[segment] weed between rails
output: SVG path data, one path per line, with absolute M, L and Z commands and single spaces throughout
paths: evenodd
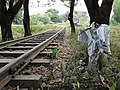
M 52 49 L 50 55 L 49 53 L 49 57 L 52 59 L 55 59 L 56 58 L 58 54 L 58 50 L 55 48 L 56 49 Z

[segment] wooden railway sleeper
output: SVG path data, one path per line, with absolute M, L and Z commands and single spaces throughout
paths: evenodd
M 36 46 L 27 53 L 24 54 L 19 57 L 12 62 L 11 62 L 0 69 L 0 76 L 1 76 L 0 80 L 1 78 L 0 83 L 0 89 L 2 89 L 2 87 L 8 83 L 12 78 L 13 77 L 17 75 L 21 70 L 23 70 L 24 67 L 28 65 L 29 62 L 30 64 L 31 60 L 32 60 L 38 55 L 40 51 L 41 51 L 53 41 L 58 35 L 58 34 L 62 32 L 64 30 L 60 30 L 60 31 L 55 33 L 55 34 L 45 41 Z M 20 64 L 20 69 L 19 67 Z M 22 66 L 21 64 L 22 62 Z M 17 64 L 19 65 L 16 65 Z
M 18 64 L 13 68 L 10 68 L 9 73 L 11 75 L 15 74 L 15 72 L 21 68 L 25 63 L 26 62 L 20 62 L 22 63 Z

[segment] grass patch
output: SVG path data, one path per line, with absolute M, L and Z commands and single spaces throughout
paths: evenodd
M 55 48 L 56 49 L 52 49 L 52 54 L 51 52 L 49 56 L 52 60 L 53 59 L 57 58 L 58 52 L 59 51 Z
M 120 27 L 116 26 L 111 26 L 110 29 L 110 41 L 112 54 L 113 58 L 115 58 L 120 59 Z
M 78 38 L 78 34 L 79 30 L 83 30 L 83 27 L 79 26 L 80 27 L 76 27 L 76 33 L 73 35 L 71 35 L 70 30 L 71 32 L 70 28 L 67 28 L 67 30 L 66 34 L 68 38 L 70 47 L 71 49 L 72 55 L 73 53 L 73 58 L 75 59 L 79 58 L 78 57 L 82 59 L 85 57 L 86 57 L 86 49 L 87 49 L 85 45 L 86 44 L 84 44 L 80 42 L 79 42 L 77 38 Z M 78 58 L 76 58 L 76 57 L 77 57 Z
M 53 24 L 47 24 L 45 25 L 31 25 L 30 28 L 32 35 L 39 33 L 41 33 L 47 31 L 52 30 L 55 29 L 53 30 L 60 28 L 64 26 L 56 24 L 55 25 Z M 23 37 L 24 37 L 24 26 L 22 25 L 12 25 L 12 28 L 13 38 L 16 39 Z M 2 37 L 0 33 L 0 42 L 2 39 Z M 0 28 L 0 32 L 1 34 L 1 30 Z
M 120 27 L 118 26 L 110 26 L 110 40 L 112 55 L 112 59 L 110 61 L 106 60 L 107 58 L 102 60 L 105 62 L 102 62 L 106 65 L 103 69 L 103 71 L 106 73 L 102 74 L 105 78 L 107 81 L 108 79 L 108 84 L 110 87 L 114 87 L 112 85 L 116 84 L 118 88 L 119 85 L 120 87 L 120 83 L 118 83 L 118 80 L 120 80 L 120 76 L 119 79 L 116 79 L 116 75 L 120 72 Z M 76 27 L 76 34 L 74 35 L 70 35 L 70 29 L 68 26 L 67 31 L 67 35 L 69 40 L 69 44 L 71 48 L 72 56 L 72 62 L 81 60 L 86 57 L 86 46 L 83 44 L 77 41 L 78 34 L 77 34 L 79 30 L 83 30 L 84 29 L 80 27 Z M 95 72 L 96 76 L 94 74 L 94 77 L 91 77 L 95 79 L 92 79 L 97 81 L 98 80 L 100 82 L 98 77 L 96 73 Z M 80 74 L 79 70 L 77 70 L 75 75 L 78 76 L 82 76 L 82 73 Z M 71 66 L 70 65 L 68 66 L 73 67 L 73 71 L 76 67 L 77 63 L 75 66 Z M 114 75 L 114 77 L 110 77 L 113 75 Z M 96 67 L 95 65 L 94 70 Z M 83 28 L 86 29 L 86 27 Z M 92 73 L 94 73 L 93 71 Z M 101 69 L 101 66 L 100 67 Z M 81 81 L 81 78 L 80 79 Z
M 112 53 L 112 57 L 118 59 L 120 59 L 120 26 L 110 26 L 110 44 Z M 85 27 L 81 27 L 76 27 L 76 34 L 74 35 L 70 35 L 70 29 L 68 26 L 67 31 L 66 35 L 68 36 L 70 47 L 71 45 L 71 49 L 73 53 L 79 55 L 77 54 L 84 52 L 82 51 L 86 51 L 86 47 L 85 44 L 81 43 L 77 40 L 78 35 L 78 31 L 81 30 L 83 30 L 83 28 L 85 29 Z

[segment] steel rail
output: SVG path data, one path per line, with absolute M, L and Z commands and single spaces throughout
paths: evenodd
M 10 80 L 14 78 L 16 74 L 17 74 L 29 63 L 37 56 L 40 52 L 54 40 L 63 30 L 60 30 L 52 36 L 41 43 L 33 48 L 33 49 L 30 50 L 16 59 L 12 62 L 9 63 L 0 69 L 0 89 L 2 89 Z M 18 68 L 18 66 L 20 66 L 21 64 L 21 67 Z
M 48 32 L 47 31 L 39 34 L 38 34 L 30 36 L 24 37 L 19 39 L 8 41 L 0 43 L 0 49 L 13 45 L 21 42 L 29 40 L 34 37 L 41 35 L 44 33 Z

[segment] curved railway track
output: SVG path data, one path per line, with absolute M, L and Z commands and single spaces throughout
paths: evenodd
M 52 42 L 54 42 L 52 41 L 58 37 L 63 31 L 64 33 L 64 29 L 60 29 L 62 30 L 56 30 L 50 31 L 40 34 L 32 36 L 29 36 L 21 39 L 9 41 L 7 42 L 0 43 L 0 90 L 3 90 L 3 87 L 9 82 L 13 79 L 17 77 L 20 71 L 24 69 L 29 63 L 33 61 L 33 60 L 38 54 L 43 53 L 45 52 L 41 52 Z M 38 90 L 38 86 L 34 86 L 34 89 L 32 90 Z M 41 76 L 38 77 L 41 78 Z M 7 62 L 6 64 L 4 63 Z M 31 77 L 26 77 L 29 78 Z M 34 77 L 36 77 L 35 75 Z

